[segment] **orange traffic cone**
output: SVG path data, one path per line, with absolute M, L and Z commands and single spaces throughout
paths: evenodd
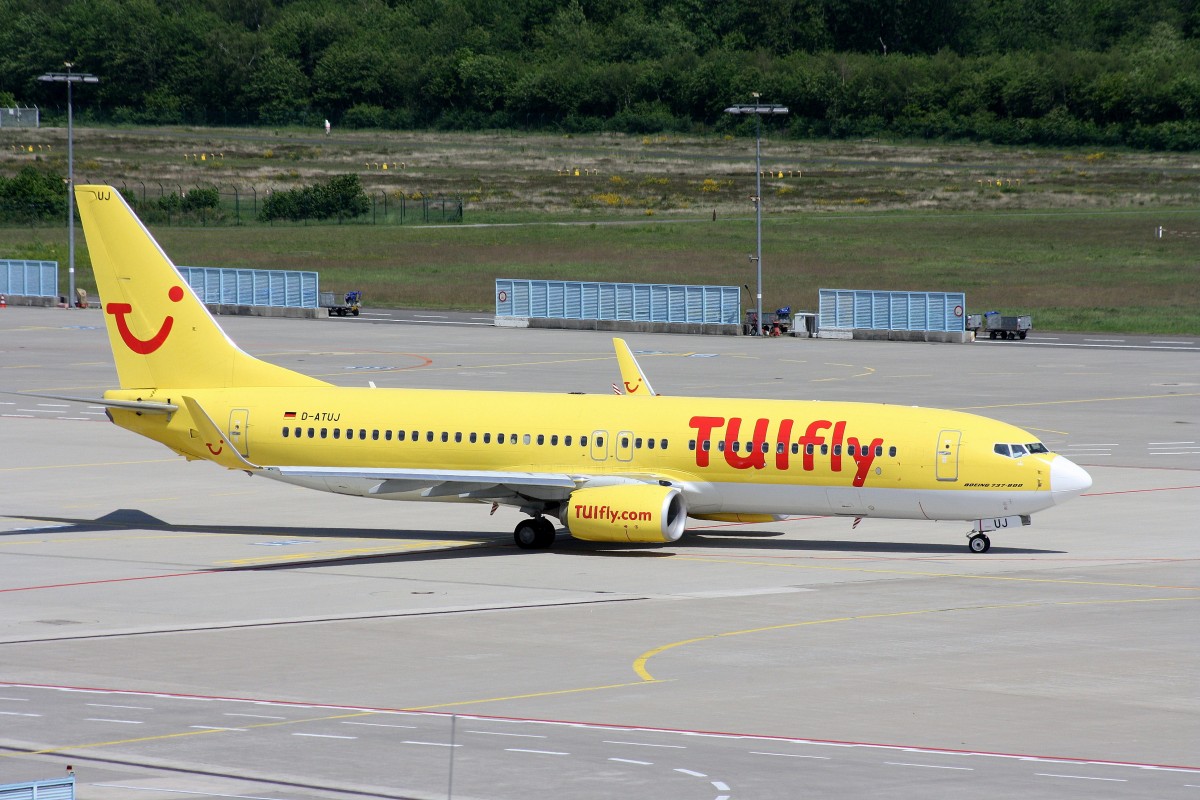
M 0 309 L 6 308 L 7 306 L 6 296 L 0 293 Z

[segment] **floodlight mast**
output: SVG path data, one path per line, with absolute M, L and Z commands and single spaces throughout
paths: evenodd
M 753 114 L 756 119 L 756 191 L 753 200 L 755 204 L 756 220 L 757 256 L 753 258 L 757 267 L 756 319 L 753 335 L 762 334 L 762 293 L 763 287 L 762 268 L 762 217 L 761 160 L 761 120 L 764 115 L 785 115 L 789 113 L 788 107 L 776 104 L 757 103 L 736 105 L 724 109 L 726 113 L 738 115 Z M 759 93 L 751 93 L 757 101 Z
M 74 187 L 73 168 L 73 101 L 72 88 L 74 83 L 99 83 L 99 77 L 89 73 L 78 73 L 71 71 L 74 65 L 70 62 L 65 62 L 66 72 L 47 73 L 39 76 L 38 80 L 48 82 L 65 82 L 67 86 L 68 112 L 68 170 L 67 189 L 68 205 L 67 220 L 69 244 L 69 290 L 67 308 L 73 308 L 75 303 L 75 265 Z

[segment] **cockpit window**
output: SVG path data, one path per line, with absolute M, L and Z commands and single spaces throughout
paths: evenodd
M 1048 453 L 1050 452 L 1046 446 L 1039 442 L 1035 442 L 1024 445 L 1028 448 L 1030 453 L 1037 454 Z
M 1006 457 L 1010 457 L 1010 449 L 1008 444 L 998 443 L 994 445 L 994 452 L 998 454 Z
M 1014 458 L 1021 458 L 1030 454 L 1050 453 L 1043 443 L 1037 442 L 1024 444 L 1014 443 L 1000 443 L 994 444 L 994 452 L 999 455 Z
M 1011 444 L 1012 458 L 1018 458 L 1029 454 L 1024 445 L 1018 444 Z

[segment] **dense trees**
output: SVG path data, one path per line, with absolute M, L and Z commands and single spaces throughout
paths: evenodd
M 210 0 L 0 0 L 0 94 L 50 109 L 62 107 L 61 88 L 37 83 L 36 76 L 69 60 L 103 80 L 79 93 L 80 114 L 100 120 L 136 123 L 316 125 L 324 118 L 349 127 L 387 127 L 616 129 L 639 132 L 736 124 L 721 109 L 756 92 L 792 108 L 788 123 L 796 135 L 976 138 L 1010 143 L 1113 144 L 1179 149 L 1200 147 L 1200 5 L 1196 0 L 692 0 Z

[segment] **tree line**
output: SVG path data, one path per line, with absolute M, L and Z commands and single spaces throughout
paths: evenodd
M 35 80 L 67 61 L 102 78 L 100 84 L 79 88 L 75 107 L 82 120 L 134 124 L 290 125 L 383 128 L 616 130 L 636 133 L 726 129 L 754 123 L 724 115 L 723 108 L 759 93 L 764 101 L 789 105 L 791 113 L 782 124 L 795 136 L 857 137 L 875 135 L 1057 145 L 1131 146 L 1154 149 L 1200 149 L 1200 3 L 1195 0 L 731 0 L 409 0 L 0 0 L 0 106 L 38 104 L 48 116 L 65 107 L 63 86 Z

